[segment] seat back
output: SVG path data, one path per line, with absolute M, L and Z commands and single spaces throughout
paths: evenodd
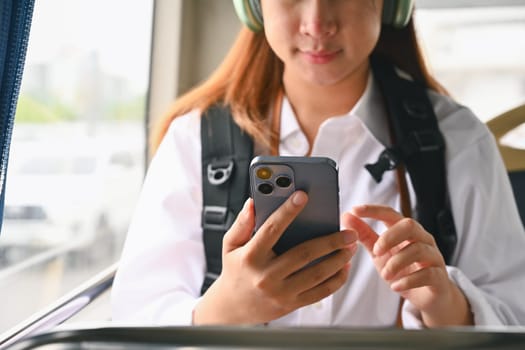
M 501 143 L 502 138 L 510 131 L 525 123 L 525 105 L 522 105 L 498 116 L 488 121 L 487 125 L 497 140 L 498 146 L 509 175 L 520 214 L 522 222 L 525 227 L 525 138 L 520 145 L 512 146 Z

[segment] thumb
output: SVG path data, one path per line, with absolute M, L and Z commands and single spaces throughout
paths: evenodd
M 236 219 L 224 236 L 223 241 L 223 253 L 226 253 L 245 245 L 251 239 L 255 225 L 255 217 L 253 203 L 253 201 L 250 197 L 244 204 Z

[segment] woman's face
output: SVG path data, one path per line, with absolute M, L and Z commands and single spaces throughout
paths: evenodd
M 270 45 L 278 57 L 285 63 L 285 79 L 291 79 L 319 85 L 330 85 L 339 83 L 349 78 L 360 68 L 367 67 L 368 57 L 375 46 L 380 33 L 382 8 L 383 0 L 261 0 L 265 34 Z

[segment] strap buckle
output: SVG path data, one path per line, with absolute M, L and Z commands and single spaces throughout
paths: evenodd
M 203 210 L 202 224 L 203 230 L 214 230 L 225 231 L 230 228 L 233 223 L 234 219 L 232 214 L 227 207 L 217 206 L 205 206 Z
M 396 168 L 400 162 L 399 157 L 394 149 L 388 148 L 381 152 L 378 159 L 375 163 L 371 164 L 366 164 L 365 167 L 377 183 L 380 183 L 385 172 Z
M 228 160 L 224 161 L 213 161 L 207 165 L 207 177 L 210 184 L 215 185 L 220 185 L 226 182 L 231 176 L 233 171 L 234 165 L 233 160 Z
M 419 152 L 423 152 L 436 151 L 442 149 L 444 146 L 444 142 L 440 134 L 432 130 L 419 130 L 421 131 L 416 131 L 412 133 L 413 138 Z

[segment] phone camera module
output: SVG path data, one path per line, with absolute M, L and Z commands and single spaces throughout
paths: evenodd
M 258 191 L 262 193 L 263 194 L 268 195 L 272 193 L 273 192 L 273 188 L 272 184 L 268 183 L 260 183 L 258 187 Z
M 266 167 L 260 167 L 262 168 L 258 168 L 256 172 L 258 178 L 265 180 L 267 180 L 271 178 L 272 172 L 270 168 Z
M 278 186 L 282 188 L 286 188 L 290 186 L 291 185 L 291 181 L 290 177 L 286 176 L 280 176 L 278 177 L 277 177 L 276 181 L 275 181 L 277 185 Z

